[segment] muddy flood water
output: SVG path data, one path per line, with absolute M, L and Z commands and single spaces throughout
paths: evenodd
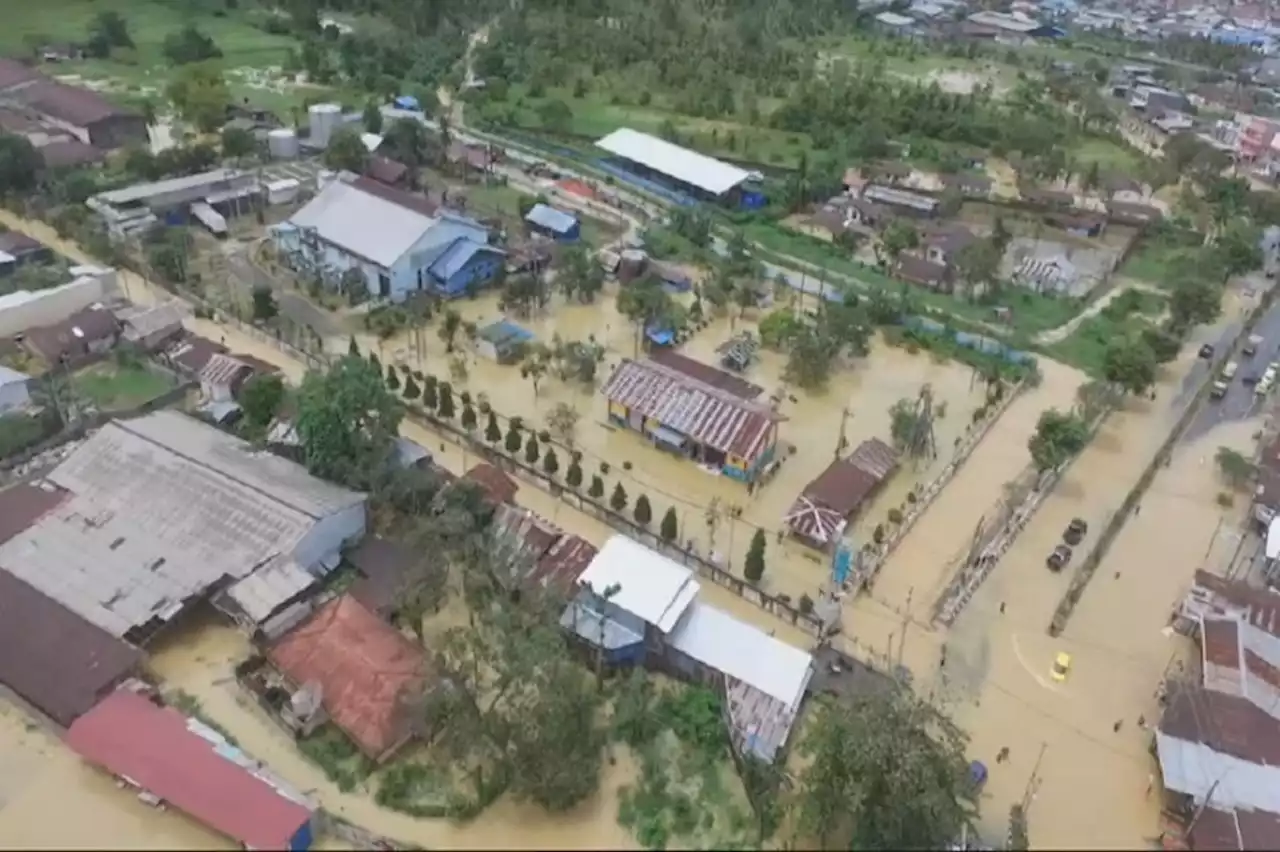
M 845 603 L 843 641 L 860 655 L 899 657 L 920 690 L 944 704 L 972 737 L 970 753 L 992 769 L 983 804 L 984 836 L 1002 841 L 1009 808 L 1031 789 L 1030 826 L 1034 846 L 1137 848 L 1156 832 L 1157 792 L 1147 789 L 1156 772 L 1140 722 L 1156 719 L 1154 692 L 1164 671 L 1188 645 L 1163 631 L 1167 616 L 1209 548 L 1220 520 L 1234 525 L 1242 508 L 1222 509 L 1213 455 L 1221 444 L 1249 451 L 1257 420 L 1226 424 L 1180 447 L 1112 548 L 1061 637 L 1050 639 L 1045 630 L 1072 573 L 1172 425 L 1175 391 L 1194 357 L 1190 351 L 1166 370 L 1155 400 L 1134 400 L 1109 419 L 947 635 L 928 628 L 929 610 L 981 520 L 1028 462 L 1026 442 L 1044 408 L 1070 408 L 1083 375 L 1043 360 L 1044 383 L 1017 399 L 884 567 L 871 596 Z M 843 406 L 850 446 L 872 435 L 888 439 L 888 407 L 928 383 L 948 412 L 936 423 L 939 461 L 904 469 L 854 528 L 856 537 L 881 520 L 915 482 L 932 479 L 982 398 L 967 368 L 877 345 L 871 357 L 835 375 L 826 393 L 783 402 L 782 441 L 796 448 L 776 478 L 756 493 L 662 453 L 635 436 L 605 427 L 602 398 L 547 377 L 536 394 L 518 370 L 467 356 L 468 377 L 458 388 L 484 393 L 499 412 L 539 423 L 557 402 L 570 403 L 582 414 L 577 437 L 588 476 L 603 458 L 611 464 L 610 488 L 630 460 L 625 486 L 631 497 L 648 493 L 657 520 L 670 504 L 679 507 L 683 531 L 702 551 L 719 550 L 738 573 L 754 523 L 774 532 L 794 497 L 833 457 Z M 231 669 L 249 651 L 242 634 L 213 622 L 190 625 L 167 637 L 151 663 L 157 675 L 200 699 L 204 711 L 255 755 L 328 809 L 378 833 L 430 847 L 503 848 L 634 848 L 634 841 L 616 821 L 618 788 L 634 779 L 637 767 L 624 751 L 605 767 L 600 793 L 569 814 L 555 816 L 503 799 L 470 825 L 410 818 L 378 807 L 366 791 L 341 792 L 233 685 Z M 172 813 L 158 814 L 86 767 L 52 738 L 0 704 L 0 845 L 220 848 L 221 842 Z M 598 307 L 555 307 L 546 318 L 523 323 L 546 342 L 555 331 L 578 341 L 592 334 L 609 349 L 600 377 L 633 351 L 633 331 L 606 297 Z M 765 585 L 793 596 L 818 589 L 828 567 L 792 543 L 779 547 L 770 534 Z M 598 544 L 613 531 L 530 484 L 522 484 L 516 501 Z M 385 363 L 404 358 L 441 377 L 450 375 L 435 322 L 425 331 L 426 355 L 420 362 L 405 336 L 378 344 L 361 334 L 361 349 L 379 348 Z M 703 598 L 803 648 L 813 639 L 706 581 Z M 191 321 L 191 328 L 281 367 L 295 380 L 303 370 L 271 346 L 204 321 Z M 1067 570 L 1051 574 L 1043 562 L 1073 516 L 1087 519 L 1090 531 Z M 460 473 L 475 459 L 431 432 L 406 423 L 403 433 L 427 446 L 447 468 Z M 728 320 L 719 320 L 693 338 L 684 351 L 707 362 L 729 334 Z M 766 353 L 747 377 L 771 393 L 779 388 L 782 359 Z M 742 522 L 721 521 L 711 540 L 703 509 L 712 500 L 742 507 Z M 482 322 L 498 317 L 492 299 L 458 305 L 467 319 Z M 1065 684 L 1048 678 L 1053 655 L 1070 652 L 1073 668 Z M 1002 745 L 1011 748 L 1007 764 L 993 761 Z M 86 817 L 66 821 L 69 804 Z M 21 225 L 42 240 L 48 233 Z

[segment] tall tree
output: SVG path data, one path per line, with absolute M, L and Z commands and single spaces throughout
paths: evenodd
M 367 166 L 369 154 L 357 128 L 348 125 L 335 129 L 324 152 L 324 164 L 332 169 L 350 171 L 358 174 L 363 172 Z
M 254 435 L 262 434 L 274 418 L 285 396 L 285 388 L 282 378 L 276 374 L 255 374 L 241 386 L 238 401 L 242 410 L 244 426 Z
M 674 507 L 669 507 L 663 517 L 660 527 L 660 534 L 663 540 L 670 543 L 675 541 L 678 536 L 679 529 L 677 513 Z
M 797 828 L 821 849 L 948 849 L 977 816 L 976 790 L 969 778 L 965 736 L 952 722 L 907 689 L 893 687 L 861 693 L 840 701 L 820 700 L 807 734 L 798 747 L 806 762 L 798 780 Z
M 1037 470 L 1041 472 L 1056 469 L 1083 450 L 1088 441 L 1088 427 L 1083 418 L 1074 413 L 1063 413 L 1055 409 L 1048 409 L 1041 414 L 1035 431 L 1028 441 L 1028 448 Z
M 750 583 L 759 583 L 764 573 L 766 565 L 765 560 L 766 541 L 763 529 L 757 528 L 751 540 L 744 564 L 744 576 Z
M 1146 392 L 1155 382 L 1157 366 L 1156 355 L 1142 337 L 1128 336 L 1111 342 L 1107 347 L 1104 354 L 1104 374 L 1107 379 L 1131 393 L 1138 394 Z
M 354 485 L 365 481 L 367 476 L 383 467 L 389 460 L 403 412 L 401 406 L 385 386 L 381 373 L 367 361 L 359 357 L 345 356 L 323 372 L 312 371 L 305 376 L 298 394 L 296 425 L 307 469 L 322 478 Z

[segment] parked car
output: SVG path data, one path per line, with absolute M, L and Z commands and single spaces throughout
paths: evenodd
M 1056 655 L 1051 671 L 1051 676 L 1053 680 L 1060 683 L 1066 680 L 1070 672 L 1072 662 L 1072 658 L 1070 654 L 1061 652 Z
M 1215 349 L 1212 344 L 1206 343 L 1200 347 L 1198 355 L 1202 359 L 1211 359 L 1215 353 Z
M 1047 559 L 1046 563 L 1048 568 L 1054 572 L 1058 572 L 1069 563 L 1072 555 L 1072 549 L 1065 545 L 1058 545 Z
M 1067 545 L 1074 546 L 1078 545 L 1083 539 L 1087 533 L 1088 529 L 1088 524 L 1083 518 L 1073 518 L 1064 532 L 1063 538 Z

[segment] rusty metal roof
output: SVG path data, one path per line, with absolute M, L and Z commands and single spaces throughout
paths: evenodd
M 875 490 L 898 466 L 898 453 L 881 439 L 872 438 L 863 442 L 848 457 L 835 460 L 805 488 L 784 518 L 793 533 L 819 544 L 825 544 L 839 535 L 847 518 L 860 508 Z
M 364 753 L 375 760 L 383 759 L 412 735 L 418 725 L 413 713 L 423 695 L 427 679 L 434 676 L 422 648 L 347 594 L 326 604 L 311 619 L 279 640 L 267 653 L 272 664 L 299 686 L 314 682 L 320 686 L 323 705 L 336 725 L 346 732 Z
M 715 450 L 747 459 L 755 458 L 767 447 L 770 434 L 782 417 L 766 406 L 743 399 L 685 373 L 654 361 L 637 361 L 625 359 L 614 372 L 602 391 L 607 398 Z

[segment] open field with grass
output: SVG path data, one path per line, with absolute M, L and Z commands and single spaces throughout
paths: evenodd
M 1096 163 L 1103 172 L 1133 173 L 1140 165 L 1140 159 L 1138 154 L 1119 143 L 1095 137 L 1091 137 L 1082 140 L 1075 146 L 1071 153 L 1072 158 L 1080 165 Z
M 41 3 L 21 3 L 21 10 L 7 16 L 5 26 L 0 28 L 0 54 L 11 56 L 29 55 L 36 46 L 45 43 L 84 42 L 95 17 L 103 11 L 115 11 L 125 18 L 135 48 L 115 49 L 109 58 L 80 60 L 46 65 L 43 70 L 51 75 L 73 77 L 96 82 L 98 88 L 124 101 L 158 97 L 163 91 L 171 67 L 162 50 L 166 37 L 191 23 L 212 38 L 224 55 L 221 60 L 232 95 L 285 117 L 307 97 L 330 97 L 340 93 L 323 86 L 296 86 L 264 73 L 268 68 L 280 69 L 296 41 L 290 36 L 269 33 L 262 27 L 270 12 L 237 10 L 229 13 L 220 8 L 174 0 L 51 0 Z
M 634 86 L 611 85 L 606 77 L 593 79 L 590 89 L 581 97 L 574 97 L 571 88 L 548 88 L 541 96 L 531 96 L 525 86 L 512 86 L 503 101 L 488 100 L 477 105 L 476 112 L 485 119 L 504 125 L 533 130 L 548 129 L 539 112 L 546 103 L 557 99 L 569 107 L 571 120 L 559 130 L 595 140 L 623 126 L 657 135 L 674 128 L 684 145 L 727 159 L 777 166 L 794 166 L 802 152 L 813 152 L 812 142 L 806 134 L 791 133 L 763 126 L 767 117 L 767 103 L 760 108 L 759 122 L 752 124 L 731 120 L 713 120 L 691 116 L 677 111 L 674 104 L 657 93 L 644 105 L 636 104 Z
M 71 383 L 76 395 L 102 410 L 120 410 L 132 408 L 157 397 L 169 390 L 172 386 L 168 380 L 140 365 L 122 365 L 111 362 L 105 362 L 85 368 L 72 376 Z
M 1144 328 L 1156 326 L 1167 306 L 1168 300 L 1164 295 L 1144 290 L 1131 289 L 1124 292 L 1094 316 L 1085 319 L 1073 333 L 1064 339 L 1047 347 L 1047 353 L 1057 359 L 1078 367 L 1093 375 L 1101 375 L 1108 345 L 1117 340 L 1141 332 Z

